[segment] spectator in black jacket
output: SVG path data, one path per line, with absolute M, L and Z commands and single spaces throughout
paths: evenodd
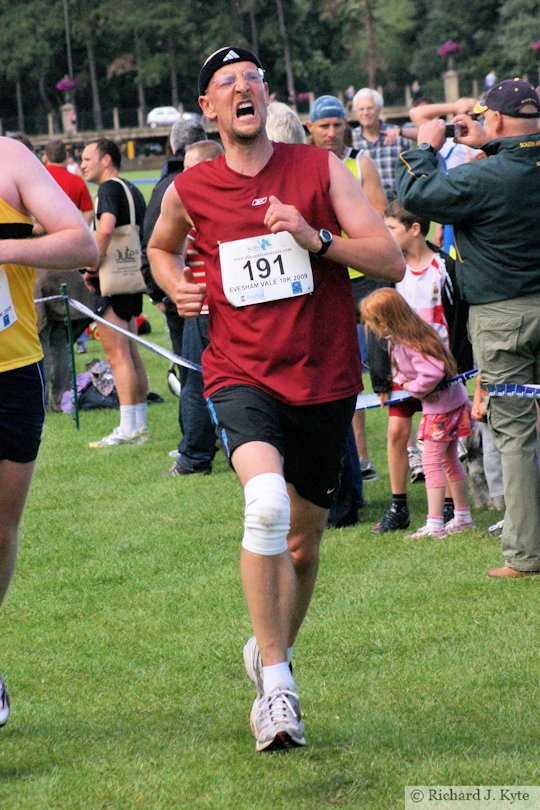
M 154 188 L 146 211 L 141 239 L 142 271 L 153 303 L 160 306 L 166 318 L 173 350 L 176 354 L 181 355 L 182 343 L 183 319 L 178 315 L 175 303 L 169 299 L 153 279 L 147 257 L 146 248 L 161 210 L 161 203 L 166 190 L 179 172 L 183 171 L 185 148 L 190 144 L 207 138 L 205 131 L 201 123 L 196 120 L 180 120 L 173 125 L 169 139 L 172 155 L 164 165 L 161 178 Z
M 455 264 L 452 258 L 425 240 L 431 224 L 429 220 L 411 213 L 402 208 L 398 201 L 393 201 L 385 211 L 385 221 L 403 251 L 407 264 L 404 279 L 395 286 L 415 311 L 432 326 L 449 346 L 457 362 L 459 372 L 467 371 L 473 367 L 472 351 L 466 329 L 468 308 L 461 298 L 455 280 Z M 423 479 L 420 455 L 411 436 L 412 418 L 416 411 L 421 411 L 421 403 L 412 397 L 389 407 L 389 417 L 387 446 L 389 471 L 392 494 L 392 502 L 373 531 L 380 533 L 408 528 L 410 522 L 406 491 L 409 468 L 412 481 Z M 380 341 L 369 331 L 368 340 L 372 387 L 384 404 L 389 399 L 392 391 L 399 387 L 392 383 L 392 369 L 385 341 Z M 449 498 L 445 518 L 451 519 L 451 502 Z
M 160 308 L 165 315 L 173 352 L 182 357 L 182 344 L 184 319 L 178 314 L 175 302 L 170 299 L 157 284 L 153 278 L 147 256 L 147 246 L 160 213 L 162 200 L 167 189 L 179 172 L 183 171 L 185 150 L 188 145 L 207 138 L 205 131 L 201 123 L 196 120 L 180 120 L 173 125 L 169 138 L 172 155 L 164 165 L 162 171 L 162 176 L 154 188 L 147 208 L 141 238 L 142 271 L 147 285 L 148 293 L 153 303 Z M 182 430 L 181 412 L 179 406 L 179 423 Z

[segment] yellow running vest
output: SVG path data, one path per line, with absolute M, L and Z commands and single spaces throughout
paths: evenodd
M 0 266 L 0 372 L 16 369 L 39 361 L 43 355 L 37 331 L 37 321 L 33 295 L 35 272 L 34 268 L 22 265 L 6 264 Z M 6 202 L 0 198 L 0 225 L 19 224 L 32 225 L 32 220 L 14 209 Z M 9 239 L 9 231 L 4 237 Z

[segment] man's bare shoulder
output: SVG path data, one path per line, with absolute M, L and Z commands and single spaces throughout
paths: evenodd
M 0 137 L 0 160 L 2 164 L 2 171 L 0 175 L 0 197 L 14 208 L 22 213 L 26 213 L 25 207 L 22 203 L 19 189 L 28 171 L 32 172 L 36 164 L 39 165 L 39 161 L 25 145 L 11 138 Z

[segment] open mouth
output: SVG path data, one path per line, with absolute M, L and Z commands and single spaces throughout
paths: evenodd
M 240 103 L 236 110 L 236 114 L 237 118 L 254 115 L 255 113 L 254 107 L 252 103 L 248 101 Z

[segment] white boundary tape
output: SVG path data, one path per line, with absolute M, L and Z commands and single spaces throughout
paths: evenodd
M 482 387 L 490 397 L 492 396 L 499 397 L 503 396 L 510 397 L 540 398 L 540 385 L 530 384 L 530 385 L 514 383 L 481 383 Z
M 356 410 L 362 410 L 382 407 L 378 394 L 358 394 L 356 405 Z M 463 382 L 478 375 L 478 370 L 475 368 L 461 374 L 457 375 L 446 382 L 438 386 L 438 389 L 441 390 L 459 382 Z M 385 406 L 391 406 L 409 398 L 412 396 L 408 391 L 401 390 L 391 392 L 391 396 L 385 404 Z
M 70 305 L 94 321 L 101 323 L 133 340 L 148 349 L 170 361 L 177 364 L 196 371 L 202 372 L 202 367 L 198 364 L 181 357 L 166 349 L 142 338 L 130 332 L 107 321 L 79 302 L 66 296 L 59 295 L 36 299 L 34 303 L 44 303 L 48 301 L 59 300 L 67 300 Z
M 35 299 L 35 303 L 44 303 L 55 300 L 66 300 L 69 304 L 89 318 L 119 332 L 134 341 L 171 362 L 202 373 L 201 366 L 145 339 L 107 321 L 79 302 L 66 296 L 58 295 Z M 489 396 L 496 396 L 540 398 L 540 385 L 531 385 L 508 383 L 481 383 L 483 387 Z M 355 410 L 362 410 L 382 407 L 377 394 L 358 394 Z M 444 387 L 473 378 L 479 373 L 476 368 L 453 377 Z M 407 391 L 395 391 L 385 405 L 390 406 L 411 397 Z

